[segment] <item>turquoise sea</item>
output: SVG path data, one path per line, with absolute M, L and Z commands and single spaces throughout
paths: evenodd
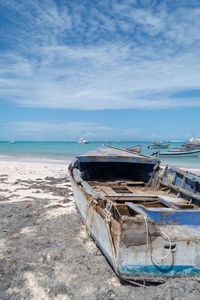
M 48 141 L 50 142 L 42 141 L 35 142 L 31 141 L 17 141 L 14 143 L 10 143 L 3 140 L 0 144 L 0 160 L 39 161 L 43 161 L 52 162 L 49 160 L 57 160 L 61 163 L 67 162 L 71 161 L 74 157 L 101 146 L 103 144 L 109 144 L 115 147 L 122 148 L 130 147 L 136 145 L 141 144 L 143 147 L 142 154 L 150 155 L 157 150 L 147 148 L 148 144 L 149 145 L 153 143 L 150 141 L 138 141 L 130 142 L 132 141 L 114 142 L 102 141 L 94 142 L 90 142 L 87 144 L 78 144 L 77 142 L 67 141 L 60 142 L 54 141 Z M 169 164 L 174 166 L 190 168 L 200 168 L 200 155 L 195 157 L 190 157 L 162 158 L 161 161 L 162 164 Z M 170 147 L 172 148 L 176 147 L 180 147 L 183 142 L 171 142 Z M 162 151 L 166 151 L 164 148 Z

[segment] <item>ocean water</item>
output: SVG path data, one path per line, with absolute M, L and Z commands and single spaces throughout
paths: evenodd
M 143 148 L 142 149 L 142 154 L 149 155 L 158 150 L 152 149 L 148 149 L 147 146 L 153 143 L 151 142 L 138 141 L 130 142 L 132 141 L 114 142 L 103 141 L 97 142 L 91 142 L 87 144 L 79 144 L 76 142 L 68 141 L 64 142 L 57 142 L 53 141 L 49 142 L 44 141 L 36 142 L 28 141 L 30 142 L 19 141 L 11 143 L 4 141 L 0 143 L 0 160 L 8 160 L 31 161 L 45 161 L 56 160 L 61 162 L 59 163 L 69 162 L 75 157 L 86 152 L 94 149 L 104 144 L 109 144 L 115 147 L 121 148 L 125 148 L 141 144 Z M 161 159 L 161 164 L 169 164 L 173 166 L 189 168 L 200 168 L 200 156 L 196 156 L 194 157 L 187 157 L 165 158 L 167 157 Z M 170 147 L 172 148 L 181 146 L 184 142 L 171 142 Z M 166 151 L 165 149 L 160 151 Z

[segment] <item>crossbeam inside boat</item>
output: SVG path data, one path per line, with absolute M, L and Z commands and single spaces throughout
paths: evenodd
M 125 204 L 128 202 L 139 205 L 141 205 L 147 208 L 164 208 L 187 209 L 197 209 L 198 207 L 192 203 L 188 203 L 188 201 L 182 198 L 177 198 L 175 194 L 171 193 L 170 197 L 166 190 L 161 191 L 154 188 L 146 187 L 145 183 L 141 181 L 137 181 L 123 180 L 117 181 L 88 181 L 92 188 L 103 195 L 105 200 L 102 201 L 101 206 L 104 210 L 106 204 L 106 200 L 110 200 L 115 203 L 115 206 L 119 214 L 113 213 L 114 218 L 119 221 L 119 217 L 126 215 L 131 217 L 139 213 L 133 211 Z
M 176 189 L 167 189 L 166 186 L 160 185 L 156 185 L 154 180 L 154 186 L 151 182 L 151 177 L 154 171 L 152 165 L 134 162 L 132 163 L 126 162 L 109 162 L 95 161 L 89 162 L 85 161 L 80 163 L 80 169 L 82 177 L 92 189 L 100 195 L 103 200 L 99 202 L 101 208 L 105 209 L 108 200 L 113 202 L 115 208 L 112 209 L 112 215 L 118 222 L 121 216 L 134 216 L 138 214 L 138 211 L 134 212 L 127 204 L 128 203 L 135 205 L 142 206 L 149 209 L 155 209 L 153 208 L 164 209 L 168 208 L 173 209 L 197 209 L 200 207 L 178 195 Z

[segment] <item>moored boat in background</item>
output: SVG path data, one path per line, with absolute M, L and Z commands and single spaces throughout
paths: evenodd
M 191 139 L 186 142 L 184 142 L 186 143 L 182 145 L 182 147 L 189 148 L 200 148 L 200 140 L 199 138 L 195 138 L 194 140 L 193 136 Z
M 178 152 L 189 151 L 192 149 L 186 148 L 182 148 L 178 147 L 180 148 L 176 147 L 178 148 L 169 148 L 168 147 L 167 152 Z
M 80 138 L 80 141 L 79 139 L 78 144 L 88 144 L 89 143 L 86 139 Z
M 200 149 L 189 149 L 185 150 L 185 149 L 182 150 L 181 148 L 174 149 L 170 149 L 175 151 L 162 152 L 158 151 L 157 151 L 153 153 L 152 152 L 152 156 L 161 157 L 184 157 L 189 156 L 187 157 L 198 156 L 200 153 Z
M 148 145 L 147 148 L 150 149 L 167 149 L 168 148 L 170 144 L 168 143 L 157 142 L 153 142 L 153 144 L 152 145 Z
M 7 143 L 11 143 L 12 144 L 17 142 L 13 140 L 12 140 L 11 140 Z

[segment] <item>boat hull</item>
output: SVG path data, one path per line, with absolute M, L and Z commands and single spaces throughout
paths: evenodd
M 166 149 L 170 146 L 168 145 L 164 145 L 160 146 L 154 145 L 150 145 L 146 148 L 151 149 Z
M 87 194 L 83 188 L 71 177 L 73 191 L 77 208 L 81 216 L 83 222 L 98 246 L 105 256 L 117 274 L 121 279 L 128 280 L 144 279 L 157 281 L 169 277 L 177 277 L 200 276 L 200 243 L 195 240 L 195 241 L 182 240 L 173 242 L 173 250 L 166 256 L 168 250 L 169 242 L 161 236 L 154 237 L 153 231 L 158 229 L 154 228 L 150 232 L 154 238 L 151 244 L 152 251 L 148 249 L 146 241 L 146 233 L 147 229 L 141 219 L 134 227 L 132 221 L 128 218 L 124 219 L 123 224 L 120 226 L 116 224 L 111 224 L 112 242 L 111 242 L 108 229 L 105 221 L 105 217 L 102 212 L 98 212 L 98 210 L 90 208 L 88 213 L 88 207 L 89 199 Z M 164 259 L 159 259 L 162 255 L 167 257 Z M 152 255 L 158 258 L 158 259 L 153 258 Z M 92 220 L 88 216 L 92 216 Z
M 200 150 L 196 150 L 192 151 L 181 151 L 175 152 L 157 153 L 157 156 L 160 157 L 160 156 L 165 157 L 163 156 L 169 157 L 173 156 L 176 157 L 174 156 L 179 157 L 187 157 L 185 156 L 189 157 L 198 156 L 200 154 Z
M 87 211 L 88 209 L 88 200 L 84 192 L 79 186 L 73 178 L 71 178 L 73 193 L 74 193 L 74 197 L 77 209 L 80 214 L 82 220 L 85 225 L 87 230 L 90 230 L 90 234 L 93 238 L 98 246 L 106 257 L 111 265 L 113 266 L 114 264 L 114 260 L 113 256 L 114 250 L 114 246 L 110 244 L 109 236 L 104 219 L 94 210 L 92 212 L 92 208 L 89 208 L 89 215 Z M 90 225 L 90 218 L 87 216 L 92 216 L 92 221 Z

